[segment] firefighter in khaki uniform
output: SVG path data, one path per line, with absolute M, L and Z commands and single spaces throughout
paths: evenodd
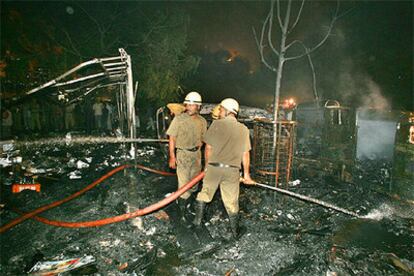
M 202 190 L 198 194 L 196 200 L 196 215 L 193 222 L 194 225 L 200 226 L 202 219 L 206 203 L 210 203 L 219 186 L 223 202 L 229 217 L 231 230 L 233 238 L 238 239 L 239 205 L 239 189 L 241 164 L 243 164 L 244 184 L 252 184 L 255 182 L 251 179 L 249 170 L 250 162 L 250 156 L 249 152 L 251 147 L 248 127 L 237 121 L 236 117 L 239 110 L 239 105 L 237 101 L 228 97 L 222 101 L 220 105 L 219 119 L 214 121 L 209 128 L 203 139 L 206 145 L 205 151 L 206 167 Z
M 185 108 L 185 112 L 174 117 L 167 131 L 167 135 L 169 135 L 169 167 L 177 170 L 178 186 L 179 188 L 187 183 L 201 172 L 201 154 L 202 138 L 206 132 L 207 128 L 207 123 L 205 119 L 199 115 L 199 112 L 202 101 L 200 94 L 196 92 L 189 92 L 184 101 Z M 184 217 L 186 207 L 190 196 L 196 190 L 196 186 L 191 190 L 186 192 L 179 198 L 177 202 L 183 217 Z

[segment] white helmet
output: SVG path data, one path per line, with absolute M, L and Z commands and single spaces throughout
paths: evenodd
M 202 104 L 202 100 L 201 95 L 197 92 L 191 92 L 187 94 L 184 101 L 184 104 L 193 104 L 200 105 Z
M 230 112 L 237 114 L 239 111 L 239 104 L 235 99 L 231 98 L 227 98 L 223 100 L 222 100 L 220 104 L 223 107 Z

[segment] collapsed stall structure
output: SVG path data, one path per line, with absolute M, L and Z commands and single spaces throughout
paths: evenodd
M 118 56 L 102 58 L 97 58 L 84 62 L 80 64 L 54 79 L 46 83 L 32 89 L 25 94 L 30 95 L 43 92 L 50 96 L 55 96 L 57 100 L 67 105 L 84 100 L 85 98 L 106 88 L 117 91 L 116 96 L 119 126 L 123 135 L 131 139 L 136 139 L 136 124 L 135 109 L 136 87 L 134 88 L 132 71 L 131 58 L 124 49 L 120 48 Z M 131 149 L 135 148 L 132 143 Z M 131 150 L 131 153 L 135 152 Z
M 318 106 L 313 103 L 298 105 L 295 111 L 295 119 L 297 123 L 297 137 L 294 159 L 295 171 L 297 175 L 311 177 L 330 177 L 339 181 L 354 183 L 367 180 L 371 183 L 377 183 L 378 189 L 388 193 L 394 193 L 409 199 L 414 199 L 414 186 L 412 185 L 414 160 L 414 140 L 410 140 L 410 129 L 414 130 L 412 113 L 364 108 L 354 109 L 342 106 L 336 101 L 328 101 L 322 106 Z

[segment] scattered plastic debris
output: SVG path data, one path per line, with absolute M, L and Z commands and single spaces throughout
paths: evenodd
M 32 190 L 38 192 L 40 192 L 41 188 L 41 185 L 38 183 L 34 183 L 24 184 L 16 183 L 12 185 L 12 193 L 19 193 L 24 190 Z
M 29 275 L 43 275 L 41 276 L 50 275 L 57 275 L 61 273 L 73 270 L 91 264 L 95 262 L 95 258 L 92 256 L 86 256 L 79 258 L 75 258 L 57 261 L 51 261 L 39 262 L 34 265 L 29 271 Z

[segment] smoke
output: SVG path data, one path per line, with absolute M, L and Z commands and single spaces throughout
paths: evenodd
M 341 70 L 339 74 L 338 90 L 339 98 L 347 104 L 345 105 L 352 105 L 356 107 L 360 107 L 384 110 L 389 110 L 391 106 L 387 98 L 383 94 L 381 87 L 367 74 L 359 71 L 351 60 L 348 59 L 343 62 Z
M 362 101 L 364 107 L 374 108 L 375 109 L 388 110 L 390 109 L 390 105 L 388 101 L 382 94 L 381 88 L 380 88 L 378 84 L 374 82 L 371 78 L 367 77 L 366 76 L 365 80 L 367 88 L 368 94 L 363 96 Z

